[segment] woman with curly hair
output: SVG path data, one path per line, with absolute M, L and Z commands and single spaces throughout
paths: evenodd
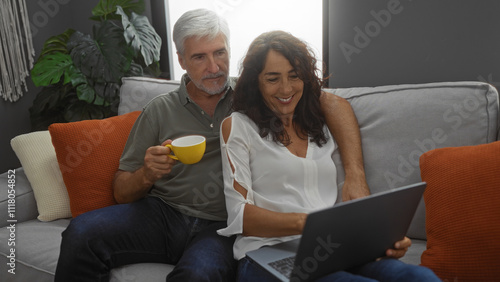
M 320 106 L 321 87 L 322 83 L 316 60 L 307 44 L 288 33 L 281 31 L 275 31 L 261 34 L 252 43 L 243 62 L 241 74 L 235 88 L 232 107 L 234 111 L 221 125 L 221 142 L 226 203 L 228 215 L 228 227 L 217 231 L 224 236 L 237 235 L 233 249 L 235 258 L 239 260 L 238 281 L 273 281 L 274 277 L 251 262 L 245 255 L 249 251 L 297 238 L 302 232 L 307 216 L 311 212 L 334 205 L 337 199 L 336 168 L 331 156 L 338 147 L 326 125 Z M 364 266 L 354 272 L 340 271 L 321 278 L 330 281 L 342 279 L 362 280 L 371 278 L 384 280 L 393 278 L 396 273 L 401 281 L 430 281 L 437 279 L 429 269 L 405 264 L 395 259 L 384 259 Z M 396 243 L 394 250 L 388 250 L 388 255 L 397 258 L 403 256 L 409 244 L 409 238 Z

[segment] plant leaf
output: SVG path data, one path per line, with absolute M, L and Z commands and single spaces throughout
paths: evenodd
M 127 72 L 124 76 L 130 77 L 131 76 L 144 76 L 144 72 L 143 68 L 140 64 L 133 62 L 132 61 L 131 66 Z
M 65 53 L 65 54 L 69 53 L 67 49 L 67 43 L 70 37 L 75 31 L 76 30 L 71 29 L 67 29 L 66 31 L 58 35 L 54 36 L 51 37 L 46 40 L 43 47 L 38 60 L 40 60 L 43 56 L 54 53 Z
M 87 83 L 87 77 L 78 69 L 73 65 L 72 67 L 70 67 L 68 72 L 71 73 L 70 77 L 71 85 L 74 87 L 76 87 L 81 84 Z
M 58 122 L 65 122 L 63 114 L 65 104 L 64 99 L 69 87 L 59 84 L 54 86 L 44 87 L 42 89 L 35 98 L 32 105 L 29 110 L 32 129 L 33 131 L 46 130 L 51 123 Z
M 84 101 L 88 103 L 93 103 L 96 97 L 94 89 L 87 83 L 83 83 L 79 85 L 76 88 L 78 99 Z
M 90 84 L 87 78 L 81 71 L 74 67 L 72 69 L 72 73 L 70 78 L 71 80 L 71 85 L 75 88 L 77 99 L 85 101 L 92 104 L 95 99 L 95 91 L 91 85 Z
M 30 110 L 33 113 L 43 113 L 44 111 L 52 109 L 56 107 L 59 101 L 63 98 L 64 94 L 63 87 L 59 86 L 51 86 L 49 87 L 43 87 L 41 91 L 37 95 L 34 100 L 34 102 Z
M 161 39 L 149 22 L 146 16 L 138 15 L 133 12 L 130 19 L 119 5 L 117 8 L 117 14 L 121 15 L 124 32 L 124 37 L 126 41 L 133 49 L 136 54 L 140 53 L 142 56 L 146 65 L 147 66 L 160 59 Z
M 75 32 L 71 37 L 68 46 L 71 50 L 71 56 L 76 67 L 79 68 L 84 75 L 95 81 L 118 82 L 122 76 L 126 73 L 130 66 L 132 59 L 132 55 L 131 51 L 124 41 L 122 30 L 110 21 L 105 21 L 96 31 L 95 41 L 89 35 L 85 35 L 80 32 Z
M 64 74 L 64 79 L 63 84 L 67 84 L 70 80 L 70 76 L 66 72 L 73 64 L 72 58 L 68 54 L 58 53 L 53 53 L 45 56 L 38 60 L 31 71 L 31 78 L 36 86 L 47 86 L 58 83 Z
M 133 12 L 138 14 L 142 14 L 145 9 L 145 5 L 143 0 L 139 0 L 138 2 L 134 2 L 134 0 L 100 0 L 100 2 L 94 7 L 92 11 L 93 17 L 90 19 L 96 20 L 100 20 L 101 18 L 108 19 L 120 19 L 116 15 L 117 6 L 120 6 L 129 16 Z
M 78 100 L 68 105 L 65 110 L 64 115 L 65 120 L 69 122 L 84 120 L 93 119 L 102 119 L 107 117 L 107 110 L 101 106 L 97 106 L 83 101 Z
M 156 62 L 143 69 L 144 74 L 140 76 L 142 76 L 159 77 L 162 73 L 160 69 L 159 62 Z
M 101 100 L 104 105 L 108 105 L 119 99 L 119 95 L 120 85 L 119 83 L 105 83 L 97 82 L 93 85 L 97 95 L 96 100 L 93 104 L 97 104 Z

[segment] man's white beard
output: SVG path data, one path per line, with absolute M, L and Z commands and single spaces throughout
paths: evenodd
M 228 82 L 228 77 L 225 72 L 220 71 L 220 72 L 202 77 L 201 81 L 196 81 L 192 79 L 191 78 L 191 82 L 194 83 L 197 88 L 205 92 L 210 95 L 216 95 L 221 93 L 227 88 Z M 214 88 L 209 88 L 202 84 L 203 79 L 210 78 L 216 78 L 218 77 L 225 77 L 225 83 L 220 87 L 213 89 Z

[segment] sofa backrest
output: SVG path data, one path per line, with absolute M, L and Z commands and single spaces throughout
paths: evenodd
M 119 115 L 130 112 L 140 110 L 153 98 L 161 94 L 167 93 L 179 87 L 180 82 L 163 79 L 143 77 L 124 77 L 122 80 L 122 85 L 120 89 L 120 103 L 118 109 L 118 113 Z
M 499 103 L 497 90 L 488 84 L 479 82 L 448 82 L 410 85 L 398 85 L 364 88 L 324 89 L 348 100 L 352 106 L 360 127 L 366 176 L 371 192 L 376 193 L 421 181 L 419 165 L 419 157 L 425 152 L 435 148 L 474 145 L 488 143 L 498 140 L 499 134 Z M 422 200 L 408 232 L 408 237 L 425 239 L 425 210 L 424 203 Z M 344 173 L 341 165 L 339 165 L 338 180 L 340 188 L 344 180 Z M 339 162 L 340 156 L 335 159 Z
M 423 84 L 337 89 L 323 89 L 345 98 L 351 103 L 359 123 L 361 133 L 366 177 L 372 193 L 377 193 L 421 181 L 419 165 L 419 156 L 425 152 L 435 148 L 474 145 L 493 142 L 499 139 L 499 99 L 497 90 L 489 84 L 478 82 L 447 82 Z M 179 82 L 159 79 L 136 77 L 122 79 L 119 114 L 142 109 L 144 105 L 157 95 L 171 91 L 179 86 Z M 422 200 L 407 235 L 412 238 L 425 239 L 425 207 Z M 344 180 L 344 173 L 338 152 L 334 157 L 338 170 L 338 186 L 341 190 Z

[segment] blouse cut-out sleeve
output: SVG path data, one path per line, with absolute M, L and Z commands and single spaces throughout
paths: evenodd
M 223 170 L 224 186 L 224 190 L 228 215 L 227 228 L 218 231 L 219 235 L 230 236 L 236 234 L 242 234 L 243 230 L 243 214 L 246 203 L 254 204 L 252 187 L 252 183 L 250 167 L 250 158 L 251 136 L 248 132 L 247 124 L 241 122 L 239 115 L 232 114 L 232 126 L 230 136 L 225 144 L 222 133 L 220 138 Z M 247 190 L 247 196 L 246 198 L 234 188 L 234 182 L 238 182 L 243 188 Z M 231 163 L 235 170 L 232 170 Z
M 248 251 L 253 250 L 265 245 L 270 245 L 296 238 L 298 235 L 279 237 L 267 237 L 243 236 L 243 215 L 246 204 L 251 204 L 274 212 L 287 213 L 295 212 L 307 213 L 333 205 L 337 199 L 336 168 L 332 158 L 336 145 L 325 125 L 324 129 L 329 141 L 321 147 L 308 140 L 307 154 L 305 158 L 299 157 L 293 154 L 284 146 L 273 141 L 270 136 L 262 138 L 256 124 L 243 114 L 235 112 L 231 116 L 231 131 L 226 143 L 221 136 L 221 147 L 225 197 L 228 216 L 227 227 L 217 231 L 221 235 L 226 236 L 237 235 L 233 250 L 236 259 L 241 259 Z M 235 182 L 241 185 L 247 192 L 246 198 L 233 187 Z M 230 168 L 232 163 L 234 171 Z

